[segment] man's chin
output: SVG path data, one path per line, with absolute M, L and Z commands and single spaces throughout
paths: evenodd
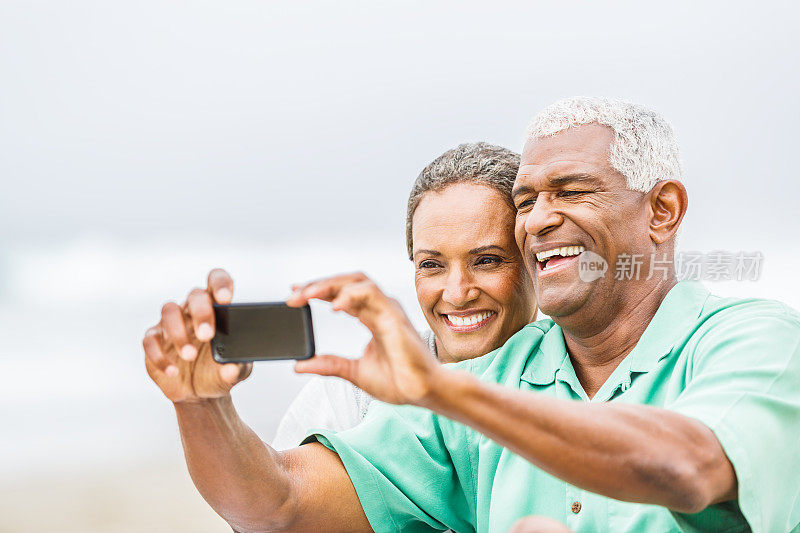
M 542 313 L 552 319 L 555 319 L 572 314 L 578 307 L 570 304 L 572 303 L 563 300 L 558 302 L 548 302 L 540 303 L 539 308 Z
M 537 298 L 539 310 L 550 317 L 553 318 L 570 315 L 579 309 L 586 298 L 586 296 L 590 289 L 591 283 L 585 283 L 579 280 L 572 283 L 552 283 L 546 282 L 542 284 L 540 279 L 537 285 Z

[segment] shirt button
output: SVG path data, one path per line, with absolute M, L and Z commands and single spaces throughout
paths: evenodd
M 582 507 L 580 502 L 574 502 L 571 507 L 571 509 L 574 514 L 578 514 L 580 511 Z

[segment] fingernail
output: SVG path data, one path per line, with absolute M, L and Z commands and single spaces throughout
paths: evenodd
M 194 360 L 197 355 L 197 351 L 195 347 L 190 344 L 186 344 L 181 349 L 181 357 L 185 360 L 190 361 Z
M 169 365 L 165 370 L 165 374 L 169 377 L 174 377 L 178 375 L 178 369 L 177 367 L 173 365 Z
M 223 301 L 227 302 L 231 300 L 232 298 L 232 294 L 230 290 L 226 288 L 222 288 L 217 291 L 216 294 L 218 301 Z
M 205 341 L 210 340 L 213 335 L 213 330 L 209 323 L 201 323 L 198 327 L 196 332 L 198 339 Z
M 222 369 L 223 377 L 226 381 L 234 381 L 239 375 L 239 369 L 237 365 L 232 363 L 223 365 Z

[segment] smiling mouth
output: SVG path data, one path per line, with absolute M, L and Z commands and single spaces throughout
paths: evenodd
M 442 314 L 444 321 L 453 331 L 461 333 L 471 332 L 481 328 L 493 320 L 497 313 L 493 311 L 480 311 L 469 314 Z
M 539 252 L 535 254 L 537 262 L 537 271 L 541 274 L 561 269 L 574 262 L 579 255 L 585 251 L 585 247 L 577 245 L 565 246 Z

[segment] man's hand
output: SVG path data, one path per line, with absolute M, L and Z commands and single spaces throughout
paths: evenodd
M 214 361 L 211 352 L 210 341 L 215 333 L 215 323 L 212 303 L 230 304 L 233 293 L 233 280 L 223 269 L 214 269 L 209 273 L 206 290 L 198 288 L 191 291 L 183 305 L 170 302 L 162 306 L 160 322 L 147 331 L 143 340 L 146 367 L 149 375 L 167 397 L 174 402 L 182 402 L 226 396 L 234 385 L 247 377 L 253 368 L 251 364 L 220 364 Z
M 330 355 L 319 355 L 296 363 L 295 370 L 301 373 L 313 373 L 344 378 L 378 399 L 387 403 L 425 405 L 431 393 L 441 366 L 431 355 L 398 303 L 384 294 L 372 281 L 362 273 L 337 276 L 321 280 L 303 286 L 294 286 L 294 292 L 287 301 L 288 306 L 304 306 L 310 299 L 318 299 L 330 302 L 334 310 L 343 311 L 355 317 L 369 329 L 373 336 L 360 359 L 351 359 Z

